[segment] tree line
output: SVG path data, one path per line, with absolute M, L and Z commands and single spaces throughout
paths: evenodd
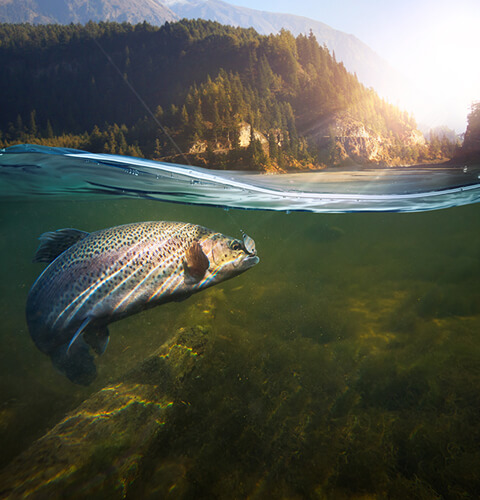
M 381 98 L 371 89 L 364 87 L 324 46 L 320 46 L 312 33 L 295 37 L 285 29 L 275 35 L 261 36 L 252 29 L 236 28 L 202 20 L 184 20 L 157 28 L 148 24 L 88 23 L 84 25 L 0 25 L 0 60 L 3 70 L 0 74 L 0 146 L 29 142 L 183 162 L 188 161 L 218 168 L 283 169 L 339 163 L 339 146 L 332 123 L 346 117 L 362 125 L 385 144 L 386 160 L 411 163 L 447 156 L 453 145 L 440 138 L 425 145 L 407 143 L 406 139 L 416 127 L 414 118 Z M 249 129 L 249 144 L 240 144 L 240 135 Z

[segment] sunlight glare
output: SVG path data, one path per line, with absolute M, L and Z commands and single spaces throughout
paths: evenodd
M 433 19 L 430 25 L 425 26 L 425 29 L 410 36 L 404 47 L 405 51 L 403 64 L 408 72 L 416 87 L 412 104 L 420 121 L 424 120 L 436 124 L 441 124 L 448 121 L 449 116 L 463 112 L 467 115 L 472 101 L 480 99 L 480 69 L 477 63 L 478 55 L 478 44 L 477 23 L 475 17 L 459 14 L 454 17 L 446 17 L 442 19 Z M 457 132 L 462 132 L 465 126 L 459 123 Z

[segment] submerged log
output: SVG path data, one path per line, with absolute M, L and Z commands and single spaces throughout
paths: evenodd
M 0 497 L 9 499 L 26 498 L 32 499 L 75 498 L 125 498 L 128 494 L 128 487 L 142 472 L 142 459 L 158 432 L 169 425 L 169 418 L 176 406 L 185 404 L 181 399 L 182 385 L 194 368 L 206 345 L 208 336 L 205 328 L 195 327 L 188 330 L 181 329 L 154 354 L 120 380 L 105 387 L 91 396 L 40 439 L 35 442 L 0 473 Z

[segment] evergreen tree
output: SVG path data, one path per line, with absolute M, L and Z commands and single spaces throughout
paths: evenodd
M 467 117 L 467 127 L 464 140 L 463 149 L 464 151 L 477 153 L 480 152 L 480 102 L 474 102 L 471 106 L 471 110 Z
M 51 139 L 54 137 L 53 129 L 51 124 L 50 121 L 51 120 L 47 120 L 46 132 L 45 133 L 46 138 Z
M 36 137 L 38 133 L 38 129 L 36 121 L 36 111 L 37 110 L 33 109 L 30 114 L 29 127 L 29 132 L 32 136 Z

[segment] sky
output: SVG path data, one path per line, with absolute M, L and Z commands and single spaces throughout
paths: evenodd
M 418 121 L 430 126 L 447 125 L 460 133 L 465 130 L 467 114 L 473 101 L 480 101 L 480 0 L 403 0 L 394 2 L 389 0 L 290 0 L 226 0 L 230 3 L 256 9 L 300 15 L 323 22 L 336 29 L 354 35 L 368 45 L 411 81 L 414 90 L 400 102 L 401 106 L 413 112 Z M 399 100 L 391 99 L 396 105 Z

